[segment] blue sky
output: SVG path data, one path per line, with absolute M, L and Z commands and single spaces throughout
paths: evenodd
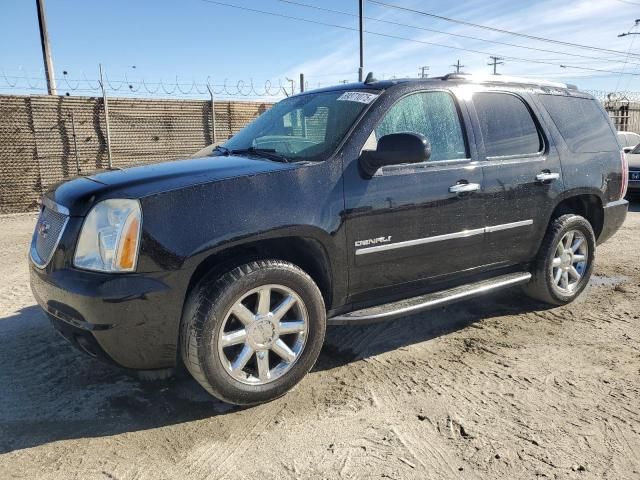
M 206 82 L 219 86 L 226 80 L 232 94 L 239 79 L 248 84 L 252 78 L 257 90 L 262 90 L 266 80 L 288 86 L 287 78 L 297 79 L 300 72 L 304 72 L 310 88 L 356 78 L 358 61 L 358 33 L 353 31 L 250 12 L 197 0 L 84 0 L 47 0 L 48 24 L 56 73 L 61 93 L 82 94 L 88 86 L 95 88 L 99 63 L 103 63 L 114 88 L 126 77 L 128 81 L 119 93 L 130 94 L 128 83 L 139 89 L 142 78 L 152 91 L 161 79 L 168 88 L 178 80 L 186 92 L 193 81 L 203 88 Z M 539 36 L 622 51 L 640 52 L 638 36 L 616 37 L 632 28 L 635 18 L 640 18 L 640 6 L 620 0 L 551 0 L 529 1 L 503 0 L 492 1 L 470 0 L 384 0 L 384 1 L 459 19 Z M 640 57 L 632 58 L 625 66 L 625 56 L 546 43 L 455 24 L 392 9 L 366 2 L 366 15 L 373 18 L 486 39 L 596 58 L 572 57 L 556 53 L 535 51 L 367 20 L 366 29 L 374 32 L 501 55 L 590 68 L 640 73 Z M 488 55 L 462 51 L 368 34 L 366 38 L 365 69 L 374 71 L 378 78 L 417 76 L 419 66 L 428 65 L 433 76 L 450 72 L 451 66 L 459 58 L 466 71 L 489 73 Z M 0 92 L 8 92 L 7 83 L 28 86 L 19 77 L 30 76 L 34 93 L 41 93 L 42 61 L 38 32 L 35 0 L 3 0 L 0 30 Z M 505 60 L 498 72 L 511 75 L 531 76 L 575 83 L 585 89 L 640 91 L 640 76 L 624 75 L 563 68 L 558 66 Z M 228 3 L 357 29 L 357 18 L 302 7 L 276 0 L 219 0 Z M 295 0 L 299 2 L 357 14 L 357 0 Z M 187 94 L 177 96 L 199 96 L 194 90 Z M 86 77 L 90 83 L 76 81 Z M 62 80 L 66 70 L 68 83 Z

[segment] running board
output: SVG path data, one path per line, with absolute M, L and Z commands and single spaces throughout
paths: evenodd
M 527 283 L 531 279 L 531 274 L 527 272 L 517 272 L 445 290 L 398 301 L 383 305 L 355 311 L 329 318 L 327 322 L 334 325 L 341 325 L 360 323 L 369 323 L 389 320 L 445 305 L 466 299 L 494 292 L 506 288 Z

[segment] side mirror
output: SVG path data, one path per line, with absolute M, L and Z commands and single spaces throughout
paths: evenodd
M 627 154 L 632 152 L 632 150 L 636 147 L 624 147 L 623 150 L 624 153 Z
M 379 139 L 376 151 L 363 151 L 359 160 L 360 166 L 364 174 L 369 178 L 373 176 L 379 168 L 389 165 L 395 165 L 409 163 L 418 163 L 426 161 L 430 158 L 431 152 L 431 145 L 424 135 L 417 133 L 396 133 L 383 136 Z

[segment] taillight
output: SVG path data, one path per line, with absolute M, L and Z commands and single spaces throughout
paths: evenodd
M 624 198 L 627 192 L 629 173 L 628 162 L 625 155 L 624 151 L 620 151 L 622 168 L 621 177 L 622 182 L 620 195 L 620 199 Z

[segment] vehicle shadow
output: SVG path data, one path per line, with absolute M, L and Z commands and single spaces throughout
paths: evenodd
M 549 309 L 548 305 L 537 302 L 526 297 L 517 289 L 512 289 L 491 296 L 481 297 L 409 316 L 394 321 L 363 325 L 345 325 L 328 327 L 323 353 L 313 370 L 324 370 L 338 367 L 351 362 L 383 353 L 406 346 L 431 340 L 465 328 L 483 320 L 498 316 L 508 316 Z
M 212 417 L 242 410 L 213 399 L 192 379 L 185 377 L 150 383 L 141 382 L 130 373 L 90 358 L 74 349 L 57 335 L 40 309 L 35 305 L 24 308 L 14 315 L 0 319 L 0 450 L 0 454 L 61 440 L 88 437 L 96 437 L 149 429 Z M 359 326 L 339 326 L 329 327 L 324 348 L 313 371 L 322 371 L 340 367 L 352 361 L 375 355 L 404 346 L 430 340 L 495 315 L 511 315 L 544 308 L 513 291 L 489 298 L 471 301 L 409 317 L 393 322 Z M 313 373 L 307 381 L 313 381 Z

